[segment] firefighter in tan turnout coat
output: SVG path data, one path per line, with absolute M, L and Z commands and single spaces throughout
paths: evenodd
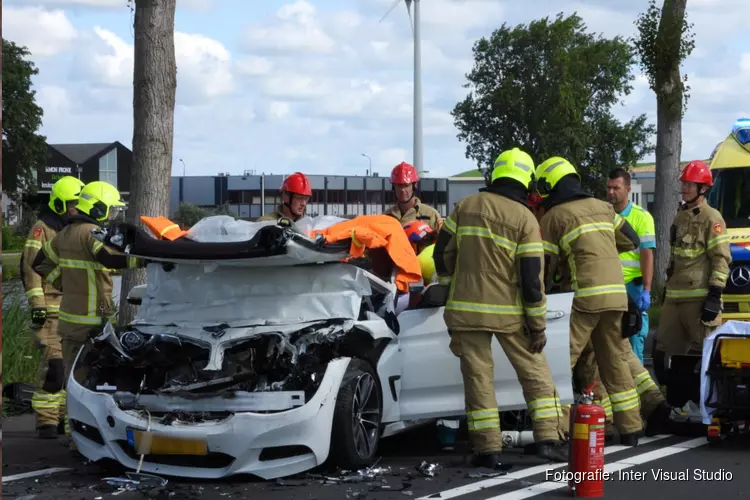
M 543 348 L 546 344 L 546 298 L 543 288 L 543 250 L 539 224 L 525 201 L 535 171 L 531 157 L 518 149 L 502 152 L 495 162 L 489 186 L 459 202 L 442 226 L 434 251 L 435 270 L 441 278 L 452 278 L 444 316 L 451 337 L 450 349 L 459 359 L 463 376 L 470 441 L 475 453 L 473 465 L 504 469 L 500 455 L 502 444 L 499 415 L 493 380 L 492 336 L 496 337 L 518 376 L 534 426 L 534 436 L 539 457 L 562 462 L 567 461 L 567 452 L 561 441 L 567 431 L 561 404 Z
M 32 328 L 35 342 L 41 350 L 40 363 L 36 378 L 35 391 L 32 397 L 32 408 L 36 415 L 36 428 L 39 437 L 43 439 L 55 439 L 63 430 L 64 419 L 59 410 L 65 407 L 64 370 L 61 341 L 58 329 L 58 314 L 62 293 L 49 283 L 43 283 L 41 278 L 32 268 L 35 259 L 44 244 L 52 239 L 67 223 L 68 217 L 74 215 L 80 191 L 85 184 L 73 176 L 64 176 L 52 185 L 48 206 L 41 209 L 39 220 L 32 226 L 24 246 L 20 264 L 22 281 L 31 310 Z

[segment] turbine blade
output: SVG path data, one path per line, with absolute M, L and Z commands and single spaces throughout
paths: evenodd
M 382 22 L 398 5 L 398 4 L 402 2 L 404 0 L 395 0 L 395 1 L 384 15 L 379 22 Z
M 414 35 L 415 26 L 414 28 L 414 22 L 411 11 L 412 0 L 405 0 L 408 15 L 412 32 L 413 37 Z

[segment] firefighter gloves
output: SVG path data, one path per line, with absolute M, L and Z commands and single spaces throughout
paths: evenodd
M 541 353 L 546 345 L 547 339 L 545 331 L 541 330 L 542 331 L 535 331 L 530 332 L 530 344 L 529 348 L 530 352 L 535 353 Z
M 41 326 L 45 324 L 46 318 L 46 308 L 33 308 L 31 312 L 31 316 L 32 322 L 35 325 Z
M 704 301 L 702 310 L 701 321 L 707 323 L 713 322 L 721 311 L 721 291 L 720 287 L 710 286 L 708 295 Z

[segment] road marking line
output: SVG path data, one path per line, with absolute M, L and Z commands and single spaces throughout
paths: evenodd
M 609 464 L 605 463 L 604 472 L 610 473 L 640 465 L 672 455 L 690 450 L 707 444 L 706 437 L 701 437 L 637 455 Z M 551 491 L 568 487 L 567 482 L 560 482 L 548 481 L 525 488 L 516 490 L 485 499 L 488 500 L 521 500 L 543 494 Z
M 50 468 L 46 469 L 28 472 L 9 476 L 3 476 L 2 483 L 4 483 L 34 477 L 52 474 L 65 471 L 72 470 L 71 468 Z
M 464 495 L 505 483 L 543 473 L 550 470 L 567 467 L 568 463 L 556 463 L 552 464 L 545 464 L 531 467 L 514 472 L 495 478 L 475 482 L 444 491 L 439 492 L 439 498 L 436 493 L 421 497 L 417 500 L 424 500 L 432 497 L 430 495 L 436 495 L 434 498 L 448 499 Z M 643 438 L 639 440 L 639 444 L 647 444 L 673 436 L 669 435 L 658 435 L 656 436 Z M 605 455 L 633 448 L 628 446 L 618 445 L 605 447 Z

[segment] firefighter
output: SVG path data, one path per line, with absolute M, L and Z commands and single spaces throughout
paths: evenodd
M 492 336 L 496 337 L 518 376 L 534 427 L 534 436 L 538 457 L 567 463 L 567 449 L 562 443 L 568 427 L 543 349 L 546 344 L 546 298 L 543 287 L 543 250 L 539 225 L 525 200 L 534 175 L 533 160 L 524 152 L 515 148 L 500 154 L 495 162 L 489 185 L 478 193 L 461 200 L 443 224 L 434 251 L 435 268 L 439 276 L 452 278 L 444 315 L 450 336 L 450 350 L 459 358 L 464 384 L 469 435 L 474 454 L 473 465 L 506 469 L 501 459 L 502 443 L 499 416 L 493 381 L 494 368 L 491 348 Z
M 35 391 L 32 397 L 32 407 L 36 415 L 36 426 L 38 437 L 42 439 L 55 439 L 64 429 L 64 418 L 60 417 L 59 407 L 65 407 L 64 370 L 61 341 L 58 330 L 58 313 L 62 293 L 51 285 L 42 282 L 41 277 L 34 272 L 32 265 L 43 244 L 52 239 L 67 223 L 68 217 L 74 215 L 80 191 L 84 185 L 78 178 L 66 175 L 53 184 L 48 205 L 41 210 L 38 221 L 33 225 L 25 244 L 20 263 L 22 280 L 31 311 L 32 329 L 36 343 L 41 350 L 40 365 L 37 374 Z
M 398 220 L 403 224 L 414 221 L 420 221 L 428 223 L 435 233 L 439 231 L 442 223 L 442 219 L 438 211 L 431 207 L 421 202 L 419 198 L 415 196 L 415 190 L 419 177 L 416 169 L 413 165 L 403 162 L 393 167 L 390 178 L 394 193 L 396 203 L 389 208 L 385 213 L 392 216 Z
M 727 278 L 731 261 L 730 243 L 725 222 L 719 212 L 707 204 L 705 198 L 713 183 L 712 174 L 704 162 L 698 160 L 688 163 L 680 175 L 683 205 L 678 210 L 670 230 L 671 258 L 665 285 L 665 297 L 656 338 L 656 347 L 653 355 L 655 374 L 660 384 L 666 384 L 665 375 L 666 361 L 670 355 L 701 354 L 704 338 L 721 324 L 722 294 Z
M 646 435 L 650 436 L 668 431 L 670 409 L 666 403 L 665 398 L 648 372 L 634 354 L 633 350 L 625 347 L 626 359 L 638 393 L 642 417 L 646 423 Z M 605 434 L 608 442 L 612 442 L 614 437 L 612 430 L 612 419 L 613 415 L 611 401 L 601 382 L 592 343 L 590 339 L 582 352 L 575 366 L 573 373 L 574 384 L 580 392 L 595 381 L 600 382 L 594 387 L 595 398 L 605 410 L 606 417 Z M 566 292 L 570 290 L 570 273 L 564 262 L 559 262 L 557 268 L 559 279 L 556 285 L 560 292 Z M 545 211 L 540 205 L 542 197 L 533 197 L 529 201 L 539 219 Z M 631 242 L 626 238 L 618 238 L 621 247 L 630 248 L 623 241 Z
M 300 172 L 295 172 L 284 179 L 280 188 L 282 202 L 275 211 L 264 215 L 258 218 L 255 222 L 272 221 L 276 221 L 283 217 L 289 218 L 295 223 L 305 216 L 306 207 L 312 195 L 311 184 L 307 176 Z
M 113 283 L 110 270 L 138 267 L 139 263 L 135 258 L 128 257 L 107 247 L 95 238 L 92 231 L 102 227 L 110 220 L 114 219 L 125 205 L 121 200 L 119 191 L 113 185 L 100 181 L 95 181 L 83 186 L 76 209 L 78 213 L 69 218 L 69 224 L 52 239 L 44 244 L 41 252 L 37 254 L 33 267 L 35 271 L 63 292 L 59 313 L 59 330 L 62 341 L 62 351 L 66 381 L 69 376 L 76 355 L 93 330 L 100 328 L 115 316 L 116 308 L 112 296 Z M 66 419 L 66 434 L 70 433 Z
M 570 324 L 570 367 L 574 368 L 584 348 L 591 340 L 604 387 L 609 394 L 612 405 L 614 423 L 619 431 L 622 445 L 635 446 L 643 426 L 639 412 L 639 400 L 635 383 L 624 357 L 631 346 L 623 341 L 621 330 L 623 314 L 628 308 L 627 298 L 618 251 L 617 241 L 631 240 L 630 245 L 623 248 L 632 250 L 638 247 L 639 239 L 626 220 L 616 215 L 612 206 L 583 191 L 577 171 L 571 163 L 560 157 L 553 157 L 540 164 L 536 171 L 537 191 L 543 197 L 542 206 L 545 212 L 541 220 L 542 234 L 546 257 L 546 281 L 555 274 L 558 259 L 567 261 L 574 298 Z
M 607 188 L 608 200 L 619 215 L 627 220 L 640 239 L 640 247 L 634 251 L 624 252 L 620 254 L 626 290 L 641 312 L 642 320 L 642 328 L 638 333 L 629 337 L 632 348 L 641 364 L 643 363 L 643 353 L 645 341 L 649 330 L 649 319 L 648 312 L 651 302 L 651 287 L 654 267 L 655 231 L 654 219 L 648 211 L 629 200 L 629 194 L 631 190 L 631 178 L 629 173 L 623 169 L 617 168 L 610 173 Z

